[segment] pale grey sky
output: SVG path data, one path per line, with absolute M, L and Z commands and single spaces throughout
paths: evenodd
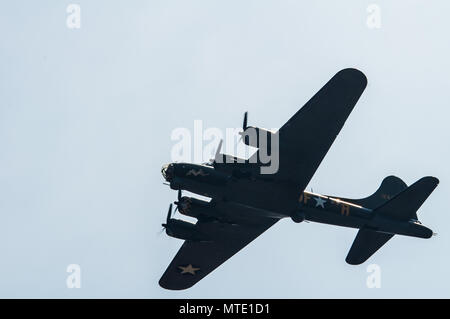
M 448 1 L 303 1 L 196 1 L 76 1 L 81 7 L 81 29 L 67 29 L 66 22 L 68 1 L 4 1 L 0 6 L 0 277 L 0 297 L 136 297 L 140 298 L 231 297 L 303 298 L 308 297 L 450 297 L 448 273 L 450 234 L 450 215 L 447 209 L 450 149 L 448 119 L 450 55 Z M 410 184 L 426 174 L 438 177 L 441 183 L 418 213 L 420 220 L 440 235 L 427 240 L 396 236 L 364 265 L 351 267 L 344 261 L 357 230 L 310 223 L 296 224 L 284 219 L 194 287 L 182 292 L 165 291 L 156 283 L 182 242 L 159 233 L 169 204 L 177 195 L 162 184 L 161 165 L 170 161 L 171 133 L 175 127 L 193 128 L 194 119 L 202 119 L 206 127 L 240 127 L 244 110 L 249 110 L 249 124 L 271 128 L 280 126 L 338 71 L 353 66 L 365 72 L 370 84 L 310 184 L 316 192 L 348 197 L 362 197 L 373 193 L 386 175 L 395 174 Z M 373 262 L 381 266 L 381 289 L 366 288 L 366 266 Z M 67 265 L 80 264 L 82 289 L 66 289 Z M 366 8 L 373 2 L 381 7 L 381 29 L 368 29 Z

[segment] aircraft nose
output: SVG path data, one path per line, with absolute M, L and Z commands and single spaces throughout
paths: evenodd
M 167 164 L 162 167 L 161 172 L 165 180 L 169 182 L 172 180 L 173 174 L 173 164 Z

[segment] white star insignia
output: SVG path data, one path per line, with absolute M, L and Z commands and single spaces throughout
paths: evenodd
M 178 266 L 178 268 L 182 270 L 181 273 L 182 274 L 188 273 L 194 275 L 197 273 L 195 272 L 201 269 L 199 268 L 195 268 L 190 264 L 184 267 L 185 266 Z
M 316 197 L 314 198 L 316 201 L 316 207 L 320 206 L 320 207 L 324 208 L 324 203 L 327 201 L 325 200 L 320 197 Z

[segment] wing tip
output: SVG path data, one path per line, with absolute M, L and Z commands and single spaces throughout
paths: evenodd
M 335 76 L 343 78 L 349 81 L 360 83 L 361 87 L 365 88 L 367 86 L 368 80 L 364 73 L 361 71 L 355 68 L 346 68 L 341 70 L 340 70 Z
M 345 260 L 348 264 L 353 265 L 359 265 L 365 262 L 368 258 L 364 259 L 359 259 L 355 258 L 352 256 L 347 256 Z
M 163 282 L 160 279 L 159 284 L 159 286 L 164 289 L 169 290 L 177 291 L 182 290 L 184 290 L 190 288 L 190 286 L 188 287 L 184 287 L 173 285 L 171 285 L 167 283 Z
M 164 275 L 159 281 L 158 283 L 160 287 L 164 289 L 176 291 L 183 290 L 190 288 L 196 283 L 188 283 L 180 281 L 176 282 L 171 281 L 164 278 Z

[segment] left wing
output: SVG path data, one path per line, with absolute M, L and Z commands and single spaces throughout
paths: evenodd
M 201 242 L 185 241 L 161 278 L 159 282 L 160 286 L 166 289 L 177 290 L 187 289 L 191 287 L 243 248 L 278 221 L 278 219 L 263 218 L 252 224 L 248 224 L 240 225 L 215 222 L 197 222 L 197 226 L 200 231 L 211 236 L 212 240 L 209 242 Z
M 279 169 L 276 178 L 293 182 L 300 190 L 304 190 L 334 141 L 367 85 L 367 79 L 361 71 L 354 69 L 344 69 L 336 74 L 295 114 L 279 129 Z

